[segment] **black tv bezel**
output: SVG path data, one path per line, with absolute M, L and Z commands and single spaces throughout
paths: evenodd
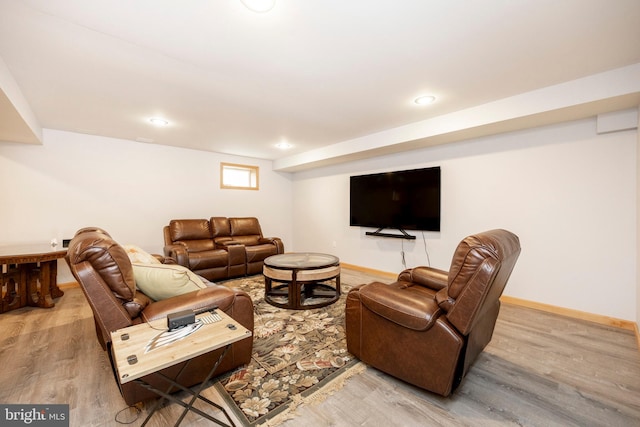
M 373 232 L 366 232 L 366 235 L 385 237 L 392 237 L 408 239 L 415 239 L 415 236 L 409 234 L 404 230 L 417 231 L 441 232 L 441 224 L 442 175 L 440 165 L 429 167 L 392 171 L 350 176 L 349 216 L 349 225 L 354 227 L 371 228 L 376 228 L 377 230 Z M 421 223 L 423 225 L 409 226 L 399 226 L 396 224 L 386 224 L 362 221 L 354 222 L 353 210 L 354 204 L 354 180 L 368 179 L 373 180 L 383 177 L 389 177 L 396 181 L 403 175 L 427 171 L 432 172 L 437 170 L 437 190 L 438 204 L 437 227 L 427 226 Z M 382 233 L 382 229 L 390 229 L 399 230 L 401 234 Z

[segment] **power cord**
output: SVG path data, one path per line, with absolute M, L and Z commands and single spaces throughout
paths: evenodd
M 401 239 L 401 260 L 403 267 L 403 269 L 406 269 L 406 263 L 404 247 L 404 239 Z
M 137 421 L 141 413 L 141 408 L 136 405 L 133 405 L 126 407 L 121 410 L 117 412 L 114 418 L 115 421 L 120 424 L 132 424 Z M 126 415 L 132 416 L 135 415 L 135 417 L 129 421 L 119 419 L 119 418 L 122 414 L 124 412 L 131 409 L 135 409 L 135 413 L 132 414 L 130 413 Z
M 431 266 L 429 254 L 427 249 L 426 238 L 424 232 L 424 231 L 421 232 L 424 246 L 425 253 L 427 258 L 427 266 Z

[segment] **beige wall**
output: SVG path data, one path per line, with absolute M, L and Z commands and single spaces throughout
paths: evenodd
M 294 174 L 294 241 L 297 248 L 305 245 L 305 250 L 336 253 L 343 262 L 396 273 L 402 270 L 403 251 L 407 267 L 427 264 L 448 269 L 455 246 L 467 235 L 492 228 L 508 228 L 520 237 L 523 251 L 504 294 L 512 297 L 635 322 L 637 316 L 636 241 L 637 210 L 636 199 L 636 161 L 637 129 L 598 134 L 594 118 L 482 138 Z M 410 232 L 418 237 L 413 241 L 365 236 L 367 229 L 349 226 L 349 175 L 433 166 L 442 167 L 442 227 L 439 233 Z M 314 227 L 304 226 L 313 221 Z
M 286 249 L 291 249 L 292 236 L 291 203 L 291 178 L 289 174 L 273 172 L 270 161 L 219 154 L 45 129 L 43 145 L 0 143 L 0 193 L 3 199 L 0 214 L 0 244 L 42 242 L 73 237 L 74 232 L 83 226 L 99 226 L 107 230 L 120 243 L 136 244 L 153 253 L 162 253 L 163 245 L 162 227 L 175 218 L 208 218 L 212 216 L 258 216 L 265 234 L 282 237 Z M 219 183 L 219 162 L 257 165 L 260 169 L 260 191 L 221 190 Z M 64 283 L 73 280 L 65 263 L 60 261 L 59 282 Z
M 635 332 L 639 333 L 640 329 L 640 213 L 637 217 L 637 223 L 636 234 L 637 232 L 636 242 L 637 246 L 636 251 L 636 272 L 637 276 L 636 299 L 636 321 L 638 330 Z M 640 114 L 638 114 L 637 143 L 637 149 L 636 151 L 637 157 L 636 192 L 637 212 L 640 212 Z M 640 335 L 639 337 L 639 345 L 640 343 Z M 640 105 L 639 110 L 640 112 Z
M 637 129 L 597 135 L 593 120 L 582 120 L 339 165 L 291 174 L 272 172 L 270 161 L 265 161 L 72 133 L 45 130 L 43 146 L 0 143 L 0 192 L 4 201 L 0 214 L 0 244 L 68 238 L 81 226 L 96 225 L 108 229 L 119 242 L 137 244 L 154 253 L 162 250 L 161 228 L 172 218 L 247 215 L 259 216 L 265 233 L 282 237 L 287 249 L 336 253 L 344 262 L 390 272 L 402 270 L 401 250 L 409 266 L 427 264 L 427 252 L 432 265 L 447 269 L 454 247 L 464 235 L 492 227 L 508 227 L 521 237 L 523 252 L 505 295 L 632 321 L 640 322 L 640 181 L 640 141 Z M 349 175 L 439 165 L 443 171 L 443 221 L 441 233 L 426 233 L 413 242 L 366 237 L 362 228 L 348 226 Z M 219 161 L 256 164 L 261 168 L 260 192 L 219 190 Z M 60 281 L 71 280 L 63 263 Z M 603 298 L 603 285 L 607 295 L 616 295 L 616 299 Z

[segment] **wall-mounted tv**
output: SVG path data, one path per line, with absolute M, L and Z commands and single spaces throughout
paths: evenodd
M 377 232 L 367 234 L 380 235 L 390 237 L 413 237 L 403 232 L 403 236 L 378 233 L 384 229 L 440 231 L 441 199 L 441 174 L 440 167 L 427 168 L 354 176 L 350 176 L 350 226 L 356 226 L 378 228 Z

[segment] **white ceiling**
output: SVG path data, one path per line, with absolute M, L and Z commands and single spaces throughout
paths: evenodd
M 0 0 L 0 56 L 41 127 L 114 137 L 280 161 L 283 170 L 294 170 L 318 163 L 308 154 L 351 143 L 349 150 L 319 156 L 326 160 L 367 153 L 366 138 L 416 123 L 424 123 L 501 100 L 512 99 L 552 87 L 640 63 L 640 0 L 278 0 L 270 13 L 251 13 L 237 0 Z M 607 104 L 607 110 L 639 104 L 638 92 L 631 90 Z M 437 103 L 419 108 L 412 101 L 418 94 L 435 94 Z M 150 116 L 165 117 L 171 125 L 160 129 L 146 122 Z M 9 115 L 1 108 L 0 138 L 6 139 Z M 397 149 L 415 148 L 416 144 L 404 137 L 394 143 Z M 287 152 L 276 149 L 274 145 L 284 139 L 295 146 Z M 550 109 L 564 111 L 566 105 L 542 107 L 519 118 Z M 0 107 L 7 102 L 0 90 Z

